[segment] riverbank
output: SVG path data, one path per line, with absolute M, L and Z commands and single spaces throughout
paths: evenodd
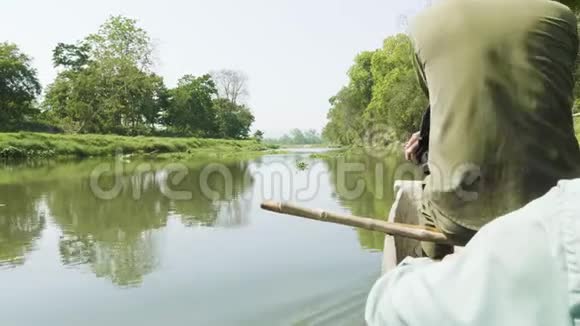
M 312 144 L 285 144 L 269 142 L 265 142 L 265 145 L 277 146 L 281 148 L 297 149 L 308 148 L 337 148 L 340 146 L 325 144 L 326 143 Z
M 18 133 L 0 133 L 0 158 L 9 159 L 32 159 L 68 157 L 73 158 L 96 157 L 102 157 L 118 155 L 152 155 L 157 156 L 178 155 L 182 156 L 206 153 L 220 153 L 225 154 L 229 153 L 237 155 L 244 153 L 263 152 L 277 148 L 274 146 L 262 144 L 254 140 L 237 140 L 157 137 L 104 135 L 69 135 L 22 132 Z
M 328 146 L 329 150 L 324 152 L 311 154 L 310 157 L 314 159 L 319 158 L 333 158 L 341 156 L 362 155 L 368 155 L 369 157 L 380 158 L 396 156 L 403 156 L 402 147 L 403 149 L 403 144 L 399 142 L 394 142 L 384 146 L 368 147 L 351 145 L 353 146 L 341 146 L 343 147 L 335 146 L 329 147 Z

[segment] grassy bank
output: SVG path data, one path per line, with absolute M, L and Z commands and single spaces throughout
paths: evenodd
M 179 154 L 183 155 L 201 153 L 228 153 L 259 152 L 274 148 L 272 146 L 264 145 L 252 140 L 232 140 L 185 138 L 143 137 L 144 136 L 131 137 L 111 135 L 68 135 L 19 132 L 21 133 L 0 133 L 0 158 L 11 159 L 43 158 L 60 157 L 94 157 L 111 156 L 119 154 L 166 155 Z
M 311 144 L 285 144 L 273 142 L 263 142 L 267 145 L 276 146 L 282 148 L 289 148 L 291 149 L 296 148 L 300 149 L 305 148 L 335 148 L 338 146 L 323 143 Z

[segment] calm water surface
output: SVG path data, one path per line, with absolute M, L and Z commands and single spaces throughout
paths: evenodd
M 109 160 L 91 160 L 79 162 L 50 162 L 3 167 L 0 172 L 0 325 L 8 325 L 191 325 L 362 325 L 365 296 L 380 273 L 382 236 L 356 229 L 277 215 L 260 210 L 259 203 L 266 199 L 297 201 L 304 206 L 377 217 L 385 217 L 392 201 L 392 164 L 363 157 L 323 159 L 311 159 L 309 154 L 298 151 L 287 155 L 273 155 L 247 161 L 213 159 L 188 162 Z M 364 171 L 343 173 L 341 165 L 346 162 L 364 163 Z M 307 162 L 306 170 L 298 168 L 297 162 Z

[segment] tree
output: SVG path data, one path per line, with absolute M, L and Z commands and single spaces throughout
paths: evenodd
M 268 139 L 267 142 L 275 144 L 292 145 L 307 145 L 322 144 L 323 140 L 316 130 L 312 129 L 303 131 L 299 129 L 292 129 L 289 134 L 285 134 L 285 135 L 278 139 Z
M 218 91 L 218 96 L 228 100 L 235 104 L 249 94 L 247 87 L 248 79 L 244 72 L 233 70 L 220 70 L 220 71 L 212 73 L 212 77 L 216 83 Z
M 264 138 L 264 132 L 260 130 L 256 130 L 253 135 L 254 139 L 255 139 L 259 142 L 262 142 Z
M 330 99 L 331 108 L 327 116 L 330 121 L 323 130 L 323 134 L 325 138 L 332 142 L 344 145 L 353 144 L 360 140 L 363 135 L 365 128 L 362 115 L 366 107 L 359 101 L 353 89 L 349 86 L 345 87 L 335 96 Z
M 62 69 L 53 84 L 48 87 L 43 105 L 50 117 L 66 131 L 84 133 L 94 133 L 143 134 L 153 131 L 160 120 L 160 112 L 166 108 L 168 103 L 167 92 L 162 79 L 150 71 L 152 47 L 147 33 L 136 25 L 136 21 L 116 15 L 104 23 L 97 34 L 93 34 L 74 45 L 59 43 L 53 53 L 54 66 Z
M 216 113 L 213 107 L 213 100 L 217 93 L 215 84 L 209 75 L 204 75 L 200 77 L 196 77 L 191 75 L 186 75 L 179 80 L 178 85 L 175 89 L 170 90 L 171 100 L 163 120 L 168 127 L 180 133 L 198 136 L 207 137 L 214 136 L 217 132 L 216 117 Z
M 222 138 L 239 139 L 244 139 L 248 137 L 251 125 L 254 121 L 254 117 L 248 108 L 243 105 L 238 105 L 226 99 L 221 98 L 214 101 L 214 108 L 216 112 L 217 125 L 218 129 L 218 137 Z
M 306 140 L 302 131 L 296 128 L 290 131 L 290 137 L 292 140 L 293 144 L 306 144 Z
M 404 138 L 410 133 L 418 130 L 422 114 L 427 106 L 427 98 L 421 90 L 417 81 L 413 64 L 411 59 L 412 47 L 410 39 L 405 35 L 400 34 L 386 39 L 383 48 L 374 54 L 372 60 L 372 75 L 374 80 L 373 97 L 365 113 L 365 121 L 372 121 L 389 126 L 398 138 Z
M 303 133 L 305 140 L 307 144 L 318 144 L 322 143 L 321 138 L 316 130 L 312 129 L 308 129 L 310 130 L 307 130 Z
M 90 44 L 86 43 L 73 44 L 69 44 L 59 43 L 53 51 L 53 65 L 56 67 L 63 67 L 66 69 L 76 70 L 80 70 L 84 68 L 89 64 L 90 54 Z
M 348 85 L 340 90 L 337 95 L 330 99 L 331 108 L 328 114 L 329 122 L 323 131 L 324 138 L 332 142 L 338 143 L 343 145 L 356 143 L 362 138 L 366 127 L 363 118 L 363 114 L 372 99 L 374 82 L 372 71 L 372 59 L 376 51 L 366 51 L 359 54 L 354 60 L 354 64 L 349 70 L 348 74 L 350 81 Z
M 31 65 L 31 59 L 26 55 L 20 51 L 16 45 L 8 43 L 0 43 L 0 129 L 5 130 L 9 130 L 13 128 L 38 112 L 35 106 L 35 100 L 41 91 L 41 87 L 37 77 L 37 72 Z
M 66 70 L 58 75 L 54 83 L 48 87 L 45 99 L 44 106 L 58 123 L 66 130 L 70 132 L 76 132 L 134 134 L 145 133 L 149 130 L 153 130 L 159 119 L 159 111 L 166 106 L 166 90 L 161 78 L 151 73 L 147 73 L 130 64 L 111 61 L 97 61 L 80 70 Z
M 46 117 L 68 132 L 83 133 L 149 134 L 157 131 L 159 127 L 169 134 L 186 135 L 205 137 L 247 138 L 254 118 L 248 107 L 238 103 L 241 97 L 247 94 L 246 85 L 247 77 L 239 71 L 224 70 L 214 74 L 220 82 L 219 88 L 209 75 L 198 77 L 187 75 L 182 78 L 175 89 L 167 90 L 162 79 L 151 71 L 153 47 L 148 33 L 138 26 L 135 20 L 120 16 L 112 16 L 93 34 L 74 44 L 59 43 L 53 51 L 53 63 L 60 71 L 54 82 L 48 87 L 43 105 Z M 219 97 L 218 90 L 224 95 Z
M 98 33 L 89 35 L 85 40 L 90 48 L 91 56 L 97 61 L 113 59 L 126 62 L 137 67 L 142 70 L 150 70 L 152 63 L 152 58 L 153 48 L 150 37 L 146 31 L 137 26 L 136 20 L 121 16 L 111 16 L 99 29 Z
M 386 39 L 383 48 L 370 52 L 363 52 L 356 57 L 354 65 L 349 71 L 349 84 L 341 89 L 330 101 L 331 107 L 328 114 L 329 121 L 323 131 L 323 135 L 326 140 L 343 145 L 360 144 L 373 138 L 379 136 L 383 139 L 393 141 L 404 138 L 410 133 L 418 129 L 422 114 L 427 106 L 427 99 L 419 88 L 411 58 L 411 42 L 407 36 L 401 34 Z

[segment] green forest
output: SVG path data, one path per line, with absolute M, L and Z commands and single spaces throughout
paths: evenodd
M 317 131 L 313 129 L 307 130 L 302 130 L 295 128 L 288 133 L 279 138 L 268 138 L 264 139 L 264 142 L 269 144 L 284 145 L 319 145 L 325 143 L 321 136 Z
M 411 44 L 409 38 L 402 34 L 385 39 L 383 48 L 373 51 L 366 51 L 359 54 L 354 60 L 354 64 L 348 71 L 349 83 L 330 99 L 331 108 L 328 114 L 329 121 L 323 132 L 323 136 L 330 141 L 342 145 L 362 145 L 358 142 L 363 141 L 370 129 L 377 128 L 386 133 L 387 137 L 401 139 L 412 132 L 418 130 L 422 115 L 427 105 L 427 99 L 423 94 L 419 87 L 411 59 Z
M 259 130 L 250 136 L 250 130 L 254 117 L 249 107 L 241 100 L 247 93 L 247 76 L 241 71 L 223 70 L 199 76 L 187 74 L 180 78 L 175 88 L 168 88 L 162 78 L 153 72 L 153 44 L 147 32 L 138 26 L 138 21 L 121 16 L 112 16 L 94 33 L 72 44 L 60 43 L 55 45 L 53 52 L 53 63 L 58 72 L 55 80 L 44 88 L 40 83 L 31 58 L 12 43 L 0 43 L 0 132 L 27 131 L 75 134 L 101 134 L 241 139 L 254 138 L 261 141 L 265 135 Z M 382 48 L 358 54 L 348 72 L 349 81 L 330 101 L 327 124 L 320 136 L 315 130 L 301 131 L 297 129 L 278 139 L 266 139 L 269 143 L 286 144 L 320 144 L 324 141 L 339 145 L 361 145 L 371 133 L 380 133 L 386 142 L 402 140 L 418 129 L 422 114 L 427 105 L 427 100 L 419 88 L 411 59 L 412 47 L 407 35 L 400 34 L 386 38 Z M 580 84 L 576 91 L 575 112 L 580 112 Z
M 371 137 L 380 136 L 384 142 L 402 141 L 419 129 L 422 115 L 427 106 L 427 99 L 419 87 L 412 61 L 412 47 L 410 39 L 406 35 L 400 34 L 386 38 L 382 48 L 371 51 L 365 51 L 357 55 L 353 64 L 348 71 L 349 82 L 334 96 L 330 100 L 331 107 L 328 113 L 328 123 L 323 131 L 323 137 L 328 141 L 335 144 L 360 146 Z M 574 112 L 580 113 L 580 55 L 576 73 L 577 77 L 576 84 Z M 577 135 L 580 140 L 580 119 L 576 117 Z
M 152 71 L 153 59 L 153 47 L 151 39 L 147 32 L 138 26 L 137 21 L 121 16 L 111 16 L 96 32 L 73 44 L 58 43 L 53 50 L 53 65 L 59 72 L 54 81 L 43 89 L 38 79 L 30 57 L 19 49 L 17 45 L 5 42 L 0 44 L 0 125 L 0 131 L 32 131 L 83 134 L 149 135 L 156 136 L 185 136 L 209 138 L 248 139 L 254 117 L 249 108 L 239 100 L 247 93 L 247 78 L 243 72 L 227 70 L 210 73 L 201 76 L 183 75 L 175 88 L 167 88 L 163 79 Z

